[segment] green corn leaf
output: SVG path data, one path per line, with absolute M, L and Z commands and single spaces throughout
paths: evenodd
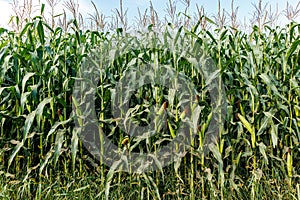
M 168 120 L 167 124 L 168 122 L 168 127 L 172 138 L 173 140 L 176 136 L 175 132 L 170 122 Z
M 36 74 L 34 73 L 27 73 L 24 77 L 22 81 L 22 92 L 25 92 L 25 88 L 26 84 L 30 77 L 34 76 Z
M 278 144 L 278 139 L 279 141 L 278 134 L 278 128 L 279 124 L 275 125 L 274 124 L 272 121 L 271 126 L 271 137 L 273 148 L 275 148 Z
M 72 132 L 71 145 L 71 149 L 72 165 L 72 169 L 75 170 L 75 161 L 78 149 L 79 138 L 78 137 L 78 131 L 75 127 Z
M 268 163 L 268 157 L 266 151 L 267 148 L 264 143 L 262 143 L 262 142 L 258 144 L 260 153 L 262 154 L 264 159 L 267 165 Z
M 29 115 L 28 114 L 25 121 L 24 130 L 24 138 L 27 138 L 27 136 L 30 130 L 36 115 L 36 111 L 31 112 Z
M 298 40 L 294 41 L 291 45 L 286 54 L 285 59 L 287 62 L 289 60 L 291 55 L 294 53 L 297 48 L 298 46 L 299 48 L 300 42 L 299 38 Z
M 54 155 L 54 164 L 55 166 L 61 153 L 61 149 L 64 141 L 64 136 L 66 132 L 66 131 L 64 128 L 63 130 L 59 130 L 56 135 L 55 144 L 54 153 L 53 157 Z
M 9 158 L 8 162 L 8 166 L 7 168 L 9 169 L 15 157 L 20 150 L 23 146 L 24 145 L 24 141 L 22 140 L 23 141 L 19 143 L 15 146 L 13 151 Z
M 46 138 L 46 142 L 47 142 L 49 137 L 56 131 L 59 126 L 64 125 L 72 121 L 72 118 L 70 118 L 64 121 L 58 122 L 57 122 L 53 125 L 48 133 Z
M 37 26 L 37 30 L 40 41 L 40 42 L 43 46 L 45 43 L 45 37 L 43 23 L 40 19 Z
M 121 159 L 119 160 L 114 162 L 110 168 L 109 172 L 108 172 L 106 177 L 105 192 L 105 196 L 106 200 L 110 199 L 109 198 L 110 185 L 114 174 L 116 169 L 117 169 L 120 164 L 121 164 L 122 160 Z
M 240 120 L 246 129 L 248 130 L 251 135 L 252 148 L 253 147 L 254 149 L 255 147 L 256 138 L 254 129 L 253 129 L 251 124 L 246 120 L 246 118 L 238 113 L 237 115 Z
M 54 150 L 53 149 L 53 145 L 51 148 L 47 153 L 44 160 L 39 169 L 39 174 L 43 174 L 42 173 L 44 169 L 47 165 L 49 163 L 49 159 L 52 157 Z

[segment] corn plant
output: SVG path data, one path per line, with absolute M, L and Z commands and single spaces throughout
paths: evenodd
M 46 22 L 43 15 L 29 18 L 26 24 L 20 23 L 16 32 L 0 28 L 0 194 L 0 198 L 64 199 L 68 198 L 131 199 L 231 199 L 235 198 L 266 199 L 273 197 L 284 199 L 299 199 L 300 109 L 300 70 L 299 65 L 300 24 L 292 22 L 283 27 L 272 27 L 262 21 L 256 21 L 249 32 L 240 29 L 235 18 L 237 10 L 232 9 L 232 27 L 226 27 L 225 14 L 219 13 L 217 23 L 210 20 L 202 9 L 198 9 L 195 22 L 188 16 L 190 1 L 183 1 L 188 7 L 183 18 L 175 19 L 175 2 L 169 1 L 169 16 L 165 18 L 173 23 L 163 25 L 152 5 L 149 17 L 141 14 L 139 20 L 147 29 L 137 34 L 129 34 L 123 4 L 116 12 L 118 21 L 112 22 L 113 32 L 105 32 L 106 18 L 97 11 L 93 19 L 97 30 L 82 30 L 78 12 L 71 2 L 67 1 L 74 11 L 74 20 L 63 22 L 64 26 Z M 190 145 L 182 147 L 183 152 L 175 162 L 165 166 L 163 161 L 153 158 L 157 171 L 130 171 L 130 162 L 126 173 L 123 160 L 114 161 L 109 168 L 100 155 L 106 151 L 103 147 L 105 136 L 116 146 L 116 154 L 129 156 L 139 153 L 155 152 L 180 135 L 180 124 L 187 119 L 191 120 L 192 128 L 188 130 Z M 127 90 L 117 90 L 118 83 L 127 78 L 127 71 L 140 69 L 142 65 L 152 66 L 154 73 L 148 76 L 171 76 L 162 69 L 167 68 L 191 81 L 194 87 L 184 91 L 194 90 L 196 95 L 189 99 L 190 104 L 185 104 L 176 90 L 165 87 L 161 84 L 144 84 L 135 88 L 140 79 L 130 78 Z M 217 116 L 225 120 L 207 154 L 203 154 L 206 135 L 210 134 L 209 124 L 215 120 L 211 103 L 216 98 L 209 93 L 210 88 L 220 93 L 223 85 L 225 91 L 224 98 L 218 104 L 226 104 L 226 113 Z M 85 84 L 83 75 L 90 72 L 87 64 L 91 65 L 97 82 L 87 90 L 94 101 L 92 108 L 79 103 L 75 88 Z M 97 130 L 90 139 L 80 134 L 78 124 L 84 125 L 82 114 L 86 108 L 92 109 L 97 119 Z M 145 126 L 152 123 L 156 134 L 149 137 L 128 136 L 126 131 L 137 125 Z M 112 102 L 129 105 L 128 111 L 120 109 L 120 117 L 116 118 L 112 110 Z M 217 69 L 206 69 L 197 74 L 197 61 L 214 63 Z M 215 76 L 219 75 L 219 79 L 210 86 L 205 70 L 216 70 Z M 266 9 L 260 3 L 255 9 L 267 20 Z M 294 18 L 298 12 L 288 7 L 289 17 Z M 119 92 L 129 96 L 128 102 L 123 102 Z M 169 47 L 176 49 L 186 46 L 181 55 Z M 91 151 L 95 141 L 99 144 L 96 152 Z M 128 121 L 126 128 L 122 128 L 121 120 Z M 181 86 L 171 81 L 175 88 Z M 141 169 L 147 163 L 141 162 Z M 164 124 L 161 119 L 166 119 Z

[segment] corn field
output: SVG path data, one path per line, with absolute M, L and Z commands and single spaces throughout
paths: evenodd
M 261 26 L 253 25 L 249 33 L 232 27 L 217 28 L 213 30 L 202 28 L 202 21 L 189 26 L 179 26 L 165 25 L 163 31 L 158 35 L 154 25 L 147 26 L 147 30 L 134 35 L 119 27 L 113 32 L 80 29 L 77 19 L 72 20 L 69 25 L 70 29 L 52 26 L 41 16 L 36 16 L 29 21 L 18 31 L 0 30 L 0 162 L 0 198 L 6 199 L 213 199 L 300 199 L 300 57 L 300 24 L 292 22 L 283 27 Z M 79 106 L 73 94 L 79 74 L 84 72 L 83 64 L 88 61 L 93 62 L 99 77 L 96 87 L 94 111 L 102 131 L 124 154 L 150 152 L 161 146 L 165 145 L 177 135 L 179 125 L 187 111 L 181 107 L 179 95 L 159 85 L 144 85 L 135 90 L 130 100 L 131 115 L 123 114 L 138 124 L 149 124 L 150 107 L 155 106 L 159 118 L 165 112 L 168 116 L 167 124 L 157 124 L 157 134 L 148 139 L 128 137 L 111 111 L 112 101 L 119 96 L 114 89 L 130 68 L 138 68 L 141 63 L 150 64 L 154 62 L 159 74 L 159 66 L 167 66 L 176 72 L 183 74 L 191 80 L 197 93 L 196 102 L 200 107 L 196 136 L 191 139 L 191 145 L 178 161 L 164 167 L 157 161 L 158 170 L 138 173 L 125 172 L 115 163 L 110 168 L 90 153 L 77 131 L 76 125 L 81 119 L 74 112 L 74 107 Z M 218 139 L 207 155 L 202 154 L 204 138 L 212 118 L 211 98 L 204 75 L 197 73 L 194 61 L 174 53 L 168 48 L 171 43 L 175 49 L 185 44 L 191 49 L 185 49 L 191 57 L 200 54 L 209 56 L 222 80 L 225 93 L 222 100 L 227 104 L 224 122 L 218 132 Z M 137 79 L 133 79 L 128 86 L 133 88 Z M 206 22 L 215 25 L 208 17 Z M 196 112 L 193 108 L 189 108 L 189 112 Z

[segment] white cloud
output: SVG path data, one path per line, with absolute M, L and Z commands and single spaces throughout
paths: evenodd
M 0 15 L 1 13 L 0 22 L 0 27 L 8 28 L 8 25 L 7 25 L 10 19 L 10 17 L 12 14 L 12 7 L 10 3 L 8 1 L 4 0 L 0 0 Z

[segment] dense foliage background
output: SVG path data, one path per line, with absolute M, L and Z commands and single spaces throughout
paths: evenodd
M 277 27 L 254 25 L 249 33 L 232 27 L 205 29 L 201 19 L 191 27 L 166 25 L 159 33 L 175 44 L 182 42 L 189 43 L 193 46 L 197 43 L 206 54 L 210 56 L 219 70 L 226 90 L 227 112 L 226 119 L 216 147 L 205 157 L 200 153 L 202 140 L 210 120 L 209 116 L 211 111 L 203 77 L 194 73 L 193 64 L 167 51 L 158 51 L 154 48 L 133 51 L 119 57 L 118 50 L 130 50 L 130 39 L 137 39 L 120 27 L 113 32 L 80 29 L 76 19 L 69 22 L 70 29 L 50 26 L 40 15 L 27 22 L 19 31 L 11 31 L 0 29 L 0 123 L 0 197 L 6 199 L 67 199 L 71 198 L 142 199 L 239 199 L 243 198 L 266 199 L 277 197 L 281 199 L 300 199 L 300 86 L 300 48 L 300 24 L 293 22 L 281 28 Z M 130 174 L 117 170 L 111 170 L 96 159 L 84 148 L 74 128 L 74 117 L 72 113 L 72 95 L 75 78 L 85 58 L 91 55 L 93 49 L 102 47 L 106 47 L 104 54 L 109 55 L 109 51 L 113 51 L 117 59 L 110 63 L 98 63 L 102 71 L 98 87 L 96 110 L 100 125 L 104 131 L 121 149 L 125 147 L 121 144 L 126 135 L 119 129 L 117 123 L 110 114 L 111 90 L 131 64 L 138 65 L 137 58 L 150 63 L 156 61 L 163 64 L 168 64 L 191 79 L 201 93 L 199 103 L 203 108 L 198 136 L 193 142 L 193 146 L 180 161 L 158 171 L 138 174 Z M 164 89 L 159 87 L 160 96 L 144 96 L 151 93 L 151 87 L 144 87 L 135 92 L 134 105 L 146 106 L 164 103 Z M 141 34 L 141 45 L 147 46 L 149 35 L 157 33 L 156 26 L 152 24 Z M 174 117 L 165 131 L 166 138 L 171 136 L 179 119 Z M 176 108 L 176 100 L 171 111 L 176 116 L 183 112 Z M 134 117 L 141 121 L 148 121 L 144 114 L 138 114 Z M 212 26 L 217 26 L 214 22 L 205 17 Z M 146 142 L 139 145 L 151 145 Z

